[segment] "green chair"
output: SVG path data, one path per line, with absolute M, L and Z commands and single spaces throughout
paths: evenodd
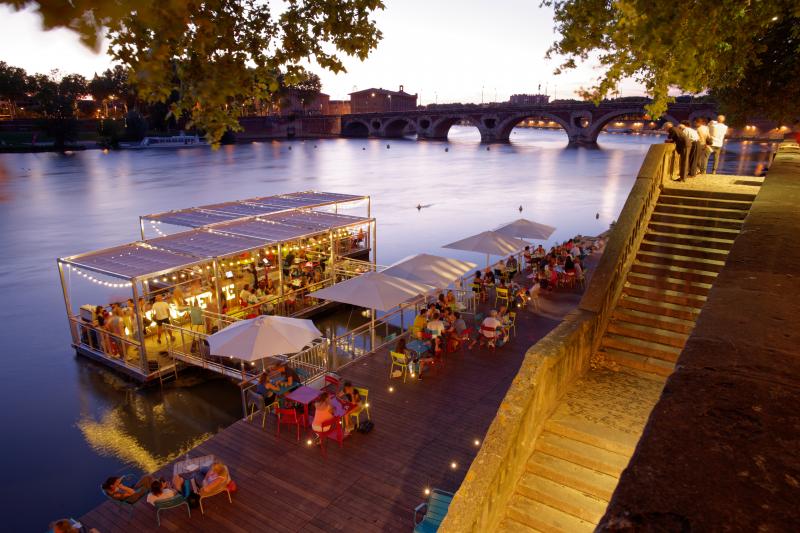
M 454 495 L 451 493 L 437 489 L 433 489 L 429 495 L 427 501 L 417 506 L 414 511 L 414 533 L 433 533 L 437 531 L 447 513 L 450 504 Z M 419 514 L 424 511 L 424 517 L 420 522 L 419 518 Z
M 178 494 L 171 498 L 154 502 L 154 506 L 156 510 L 157 523 L 160 528 L 160 511 L 175 508 L 185 505 L 187 510 L 188 515 L 191 519 L 191 513 L 190 506 L 186 498 L 182 494 Z
M 396 368 L 402 372 L 403 382 L 405 383 L 408 370 L 408 365 L 409 361 L 407 355 L 391 351 L 390 354 L 392 360 L 389 377 L 391 378 L 393 373 Z

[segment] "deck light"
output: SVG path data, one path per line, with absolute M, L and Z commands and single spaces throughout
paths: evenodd
M 313 440 L 312 439 L 308 439 L 307 441 L 307 445 L 310 446 L 313 444 Z
M 474 445 L 476 446 L 480 446 L 480 441 L 479 439 L 475 439 L 474 441 Z
M 394 392 L 394 387 L 390 386 L 388 389 L 388 391 L 391 392 L 389 393 Z
M 430 495 L 431 491 L 429 488 L 425 488 L 424 491 L 425 496 Z
M 455 470 L 457 467 L 458 466 L 456 462 L 451 462 L 450 467 L 451 465 L 451 469 Z

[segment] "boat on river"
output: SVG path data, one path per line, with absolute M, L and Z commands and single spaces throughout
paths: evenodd
M 189 135 L 182 134 L 173 136 L 148 136 L 138 143 L 128 143 L 122 146 L 131 149 L 178 148 L 197 147 L 210 145 L 204 139 L 197 135 Z

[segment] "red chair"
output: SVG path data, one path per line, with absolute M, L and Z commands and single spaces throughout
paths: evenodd
M 320 449 L 323 457 L 327 458 L 327 454 L 326 443 L 327 439 L 332 438 L 338 442 L 340 448 L 343 448 L 343 436 L 342 421 L 341 417 L 337 417 L 332 425 L 320 432 L 314 431 L 319 439 Z
M 335 395 L 339 393 L 341 385 L 341 381 L 339 377 L 331 374 L 325 374 L 324 379 L 325 385 L 320 390 L 327 392 L 332 395 Z
M 277 427 L 276 436 L 280 436 L 281 424 L 294 425 L 297 427 L 297 441 L 300 442 L 300 429 L 301 425 L 305 428 L 305 417 L 292 408 L 276 408 L 277 422 Z
M 480 343 L 481 347 L 485 342 L 488 348 L 494 350 L 496 346 L 496 337 L 497 335 L 496 328 L 481 325 L 481 334 Z

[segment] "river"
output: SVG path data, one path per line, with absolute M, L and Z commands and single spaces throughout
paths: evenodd
M 238 389 L 223 381 L 202 382 L 193 386 L 140 390 L 104 368 L 76 356 L 72 350 L 54 258 L 138 239 L 138 215 L 190 206 L 308 189 L 372 195 L 372 214 L 377 218 L 378 262 L 385 265 L 412 253 L 425 251 L 480 261 L 475 255 L 440 249 L 441 245 L 512 220 L 522 216 L 558 227 L 552 240 L 602 233 L 619 214 L 649 145 L 663 138 L 631 135 L 602 135 L 598 149 L 568 149 L 564 132 L 516 129 L 510 145 L 481 146 L 476 129 L 456 126 L 452 129 L 449 142 L 339 139 L 276 142 L 196 149 L 107 152 L 92 150 L 71 154 L 0 154 L 0 228 L 3 246 L 0 263 L 0 331 L 2 335 L 0 390 L 3 435 L 0 444 L 0 498 L 6 531 L 45 531 L 48 521 L 65 516 L 78 516 L 102 500 L 99 485 L 108 475 L 154 469 L 240 417 Z M 723 167 L 727 173 L 748 174 L 760 171 L 769 155 L 769 145 L 731 142 Z

